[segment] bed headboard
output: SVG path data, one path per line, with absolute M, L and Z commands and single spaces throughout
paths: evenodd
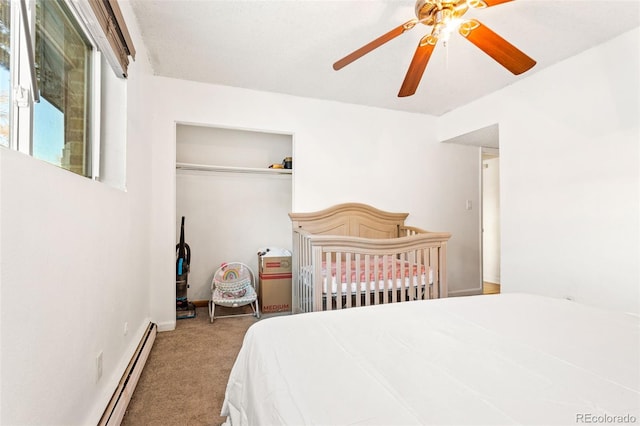
M 315 212 L 301 213 L 289 213 L 294 229 L 301 228 L 313 234 L 351 236 L 376 239 L 398 238 L 400 234 L 399 229 L 403 226 L 408 213 L 393 213 L 380 210 L 366 204 L 354 203 L 344 203 Z

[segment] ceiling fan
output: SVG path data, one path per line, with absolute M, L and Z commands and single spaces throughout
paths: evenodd
M 531 58 L 476 19 L 462 19 L 463 15 L 471 8 L 479 9 L 493 6 L 514 0 L 417 0 L 415 8 L 416 17 L 395 28 L 353 52 L 333 64 L 333 69 L 338 70 L 414 27 L 419 23 L 433 27 L 430 34 L 425 36 L 420 40 L 397 97 L 404 97 L 413 95 L 416 91 L 432 53 L 439 39 L 446 42 L 451 32 L 456 31 L 515 75 L 521 74 L 534 66 L 537 62 Z

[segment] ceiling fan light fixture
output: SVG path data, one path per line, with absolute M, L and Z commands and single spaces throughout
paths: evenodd
M 442 24 L 438 24 L 439 28 L 438 32 L 439 38 L 443 40 L 443 42 L 447 42 L 451 34 L 458 31 L 459 29 L 465 22 L 462 18 L 451 18 L 442 22 Z

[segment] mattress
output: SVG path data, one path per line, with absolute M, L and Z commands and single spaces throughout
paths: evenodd
M 435 425 L 458 424 L 575 424 L 640 419 L 640 321 L 637 316 L 606 311 L 565 300 L 522 294 L 501 294 L 440 299 L 373 306 L 329 312 L 316 312 L 262 320 L 250 327 L 230 375 L 221 413 L 231 425 L 275 424 L 283 425 L 324 424 Z
M 354 260 L 347 266 L 347 262 L 342 261 L 339 268 L 336 262 L 331 263 L 330 274 L 324 261 L 322 262 L 323 294 L 327 294 L 329 284 L 333 295 L 337 294 L 338 288 L 340 286 L 342 294 L 346 294 L 349 287 L 351 294 L 359 292 L 372 291 L 381 291 L 387 289 L 398 289 L 414 287 L 421 287 L 433 283 L 433 270 L 423 265 L 417 265 L 391 258 L 386 259 L 386 270 L 384 258 L 378 258 L 377 261 L 371 258 L 367 270 L 366 263 L 363 259 L 358 266 Z M 312 267 L 304 268 L 308 273 L 302 275 L 305 279 L 304 285 L 313 285 L 308 281 Z M 349 272 L 346 267 L 350 266 Z

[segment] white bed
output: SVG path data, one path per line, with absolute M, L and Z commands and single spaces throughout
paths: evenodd
M 221 413 L 230 425 L 438 424 L 577 424 L 598 422 L 599 416 L 640 421 L 640 321 L 637 316 L 601 310 L 565 300 L 520 294 L 502 294 L 418 301 L 328 312 L 316 312 L 261 320 L 249 329 L 230 376 Z

